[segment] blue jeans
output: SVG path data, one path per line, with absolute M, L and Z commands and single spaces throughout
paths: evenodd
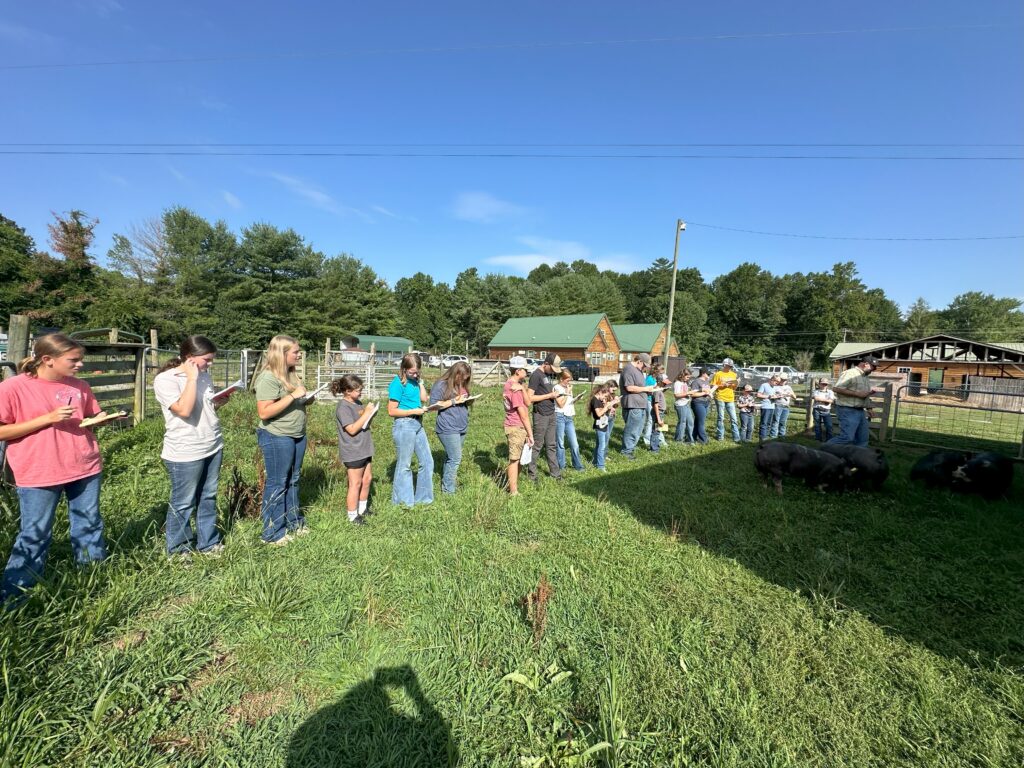
M 23 591 L 34 585 L 42 576 L 51 542 L 55 512 L 62 495 L 66 495 L 69 509 L 70 537 L 76 560 L 80 563 L 103 560 L 107 555 L 99 506 L 101 472 L 91 476 L 64 484 L 41 488 L 17 487 L 20 515 L 20 527 L 4 572 L 0 600 L 21 597 Z
M 753 436 L 754 416 L 753 412 L 741 412 L 739 413 L 740 423 L 741 440 L 746 441 L 751 441 Z
M 217 529 L 217 493 L 219 476 L 223 455 L 222 449 L 205 458 L 186 462 L 163 461 L 170 477 L 171 495 L 166 517 L 165 532 L 166 550 L 168 554 L 175 554 L 192 550 L 197 544 L 199 551 L 205 551 L 220 543 L 221 538 Z M 191 523 L 192 511 L 196 511 L 196 530 L 198 537 L 193 534 Z
M 867 446 L 869 434 L 867 413 L 863 409 L 844 406 L 837 406 L 837 414 L 840 430 L 839 436 L 834 437 L 827 442 L 831 444 L 850 444 L 863 447 Z
M 583 470 L 583 468 L 575 426 L 574 419 L 556 412 L 556 450 L 557 462 L 560 469 L 565 468 L 566 460 L 565 442 L 568 440 L 573 468 L 578 471 Z
M 706 417 L 709 406 L 706 398 L 702 398 L 693 401 L 694 423 L 694 431 L 695 441 L 704 444 L 709 442 L 708 438 L 705 432 L 705 427 Z
M 263 455 L 266 477 L 261 510 L 263 529 L 262 537 L 265 542 L 274 542 L 291 532 L 305 526 L 305 518 L 300 514 L 299 487 L 301 468 L 307 444 L 306 436 L 296 437 L 275 435 L 264 429 L 257 429 L 258 444 Z
M 762 441 L 771 437 L 771 432 L 775 417 L 775 408 L 760 408 L 759 439 Z
M 642 435 L 642 441 L 646 447 L 650 447 L 653 423 L 653 406 L 651 402 L 648 402 L 645 412 L 645 420 Z
M 446 456 L 442 471 L 441 491 L 445 493 L 455 493 L 457 472 L 462 460 L 463 446 L 466 437 L 465 433 L 437 433 L 438 439 L 444 447 Z
M 814 432 L 816 440 L 821 441 L 831 440 L 833 436 L 831 411 L 823 411 L 813 410 L 813 416 Z
M 727 411 L 729 416 L 732 435 L 732 440 L 737 441 L 741 440 L 738 425 L 736 406 L 734 401 L 727 402 L 723 401 L 716 401 L 717 419 L 717 423 L 716 436 L 718 440 L 723 440 L 725 435 L 724 419 Z
M 653 453 L 659 452 L 661 446 L 665 440 L 664 435 L 656 427 L 652 430 L 651 437 L 650 448 Z M 654 414 L 652 410 L 652 419 Z
M 640 408 L 629 408 L 624 410 L 625 422 L 625 426 L 623 432 L 623 447 L 621 453 L 632 457 L 640 439 L 643 429 L 646 416 L 646 409 L 642 407 Z
M 694 440 L 694 415 L 689 403 L 682 405 L 676 403 L 675 408 L 678 420 L 674 439 L 678 442 L 685 442 L 692 443 Z
M 790 407 L 776 405 L 774 410 L 775 414 L 770 433 L 770 437 L 782 437 L 786 436 L 789 415 L 790 411 Z
M 605 429 L 595 428 L 596 444 L 593 462 L 594 466 L 600 469 L 604 469 L 612 427 L 610 423 Z
M 396 505 L 411 506 L 415 504 L 429 504 L 433 502 L 432 476 L 433 472 L 433 460 L 427 435 L 419 419 L 412 417 L 399 417 L 394 420 L 392 434 L 396 449 L 396 462 L 393 480 L 392 503 Z M 411 464 L 414 453 L 419 465 L 414 490 L 413 475 Z

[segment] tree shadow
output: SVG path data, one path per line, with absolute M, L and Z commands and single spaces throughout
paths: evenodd
M 289 743 L 286 762 L 287 768 L 366 768 L 370 766 L 400 766 L 431 768 L 458 765 L 459 752 L 451 738 L 450 727 L 424 695 L 414 671 L 408 666 L 377 669 L 372 678 L 355 686 L 337 703 L 324 707 L 312 715 L 293 734 Z
M 679 457 L 579 481 L 573 486 L 581 492 L 617 505 L 684 544 L 695 544 L 738 561 L 764 579 L 805 595 L 857 610 L 885 628 L 945 656 L 974 664 L 1024 664 L 1024 533 L 1019 499 L 1024 495 L 1019 470 L 1009 499 L 997 502 L 920 487 L 908 480 L 910 467 L 924 451 L 885 445 L 892 472 L 881 491 L 824 495 L 786 479 L 782 497 L 764 487 L 752 464 L 755 445 L 703 452 L 681 447 Z

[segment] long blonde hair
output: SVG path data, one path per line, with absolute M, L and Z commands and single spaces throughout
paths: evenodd
M 61 333 L 50 333 L 40 337 L 34 342 L 32 355 L 21 360 L 18 368 L 19 372 L 34 377 L 38 376 L 37 371 L 44 355 L 56 358 L 76 349 L 84 353 L 85 348 L 81 343 Z
M 286 363 L 286 354 L 293 348 L 300 346 L 298 341 L 293 337 L 278 334 L 274 336 L 270 341 L 267 348 L 263 354 L 263 366 L 261 371 L 268 371 L 281 382 L 287 391 L 292 391 L 301 383 L 295 372 L 294 368 L 289 368 Z

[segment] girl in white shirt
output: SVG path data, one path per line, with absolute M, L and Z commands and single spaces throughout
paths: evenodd
M 565 443 L 568 439 L 573 468 L 578 471 L 582 471 L 584 467 L 581 459 L 575 427 L 575 403 L 572 391 L 572 373 L 564 368 L 559 376 L 559 383 L 554 386 L 553 390 L 556 395 L 556 455 L 559 468 L 564 469 L 566 461 Z

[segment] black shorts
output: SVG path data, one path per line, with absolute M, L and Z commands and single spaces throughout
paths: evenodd
M 360 459 L 355 461 L 347 462 L 343 462 L 345 467 L 349 469 L 362 469 L 371 463 L 373 457 L 366 457 L 368 458 Z

